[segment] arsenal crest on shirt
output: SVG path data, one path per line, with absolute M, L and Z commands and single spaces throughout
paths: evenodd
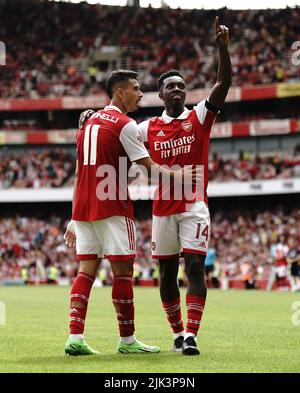
M 183 129 L 184 130 L 188 132 L 191 131 L 192 127 L 192 122 L 190 120 L 186 120 L 182 122 L 181 126 Z

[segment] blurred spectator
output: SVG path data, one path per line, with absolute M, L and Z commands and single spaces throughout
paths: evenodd
M 240 267 L 241 271 L 242 279 L 244 283 L 245 287 L 245 289 L 253 289 L 255 288 L 255 284 L 254 277 L 255 275 L 253 267 L 250 261 L 244 261 L 241 265 Z
M 212 277 L 214 269 L 214 265 L 217 257 L 216 252 L 215 244 L 215 240 L 212 238 L 211 240 L 210 238 L 209 246 L 206 257 L 205 262 L 205 267 L 206 279 L 209 284 L 211 284 Z
M 212 287 L 216 289 L 220 287 L 220 282 L 221 266 L 218 260 L 219 259 L 216 259 L 214 265 L 214 269 L 212 273 L 211 284 L 212 282 Z
M 289 244 L 289 251 L 287 261 L 289 265 L 290 269 L 290 278 L 291 290 L 294 292 L 300 290 L 300 245 L 297 245 L 297 244 L 294 239 L 290 239 Z

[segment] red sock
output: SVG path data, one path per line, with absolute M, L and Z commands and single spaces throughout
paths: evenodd
M 187 294 L 186 296 L 187 314 L 187 322 L 186 333 L 192 333 L 196 336 L 200 327 L 200 324 L 205 305 L 205 300 L 207 299 L 197 296 L 198 295 Z
M 119 327 L 120 337 L 127 337 L 133 335 L 135 330 L 134 325 L 134 312 L 133 285 L 133 281 L 131 277 L 115 277 L 113 281 L 112 294 L 112 299 L 117 315 Z
M 184 329 L 182 318 L 181 309 L 180 298 L 170 301 L 164 301 L 162 302 L 165 313 L 166 313 L 168 322 L 169 322 L 172 329 L 175 334 L 178 333 L 182 332 Z
M 71 292 L 70 319 L 70 334 L 83 334 L 86 315 L 87 311 L 88 301 L 91 289 L 95 278 L 91 276 L 81 272 L 79 272 L 72 286 Z M 83 308 L 72 306 L 72 302 L 74 301 L 82 303 Z

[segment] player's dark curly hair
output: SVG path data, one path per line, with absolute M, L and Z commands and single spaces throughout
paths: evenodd
M 172 76 L 178 76 L 184 79 L 183 75 L 177 70 L 173 69 L 172 69 L 160 75 L 160 76 L 157 82 L 157 86 L 158 90 L 160 90 L 163 84 L 164 79 L 165 79 Z
M 109 97 L 112 98 L 113 94 L 114 87 L 119 83 L 130 80 L 131 79 L 137 79 L 138 74 L 135 72 L 130 70 L 116 69 L 110 73 L 106 81 L 106 90 Z

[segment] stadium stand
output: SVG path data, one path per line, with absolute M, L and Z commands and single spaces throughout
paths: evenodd
M 74 180 L 76 127 L 81 109 L 102 107 L 109 101 L 103 89 L 105 77 L 111 68 L 120 67 L 135 69 L 139 72 L 142 89 L 145 93 L 141 109 L 135 117 L 138 121 L 161 113 L 161 103 L 157 96 L 155 82 L 159 74 L 169 68 L 178 67 L 187 79 L 187 104 L 189 108 L 206 97 L 215 80 L 216 70 L 216 50 L 211 38 L 212 21 L 217 13 L 230 30 L 231 40 L 230 49 L 233 65 L 233 82 L 227 100 L 212 131 L 210 166 L 210 205 L 212 212 L 212 244 L 216 248 L 215 279 L 222 288 L 235 286 L 269 288 L 276 267 L 274 249 L 283 246 L 286 254 L 300 252 L 300 212 L 299 208 L 300 176 L 300 68 L 292 64 L 292 43 L 300 39 L 300 17 L 299 8 L 260 11 L 198 10 L 145 9 L 31 0 L 0 0 L 1 28 L 1 40 L 7 42 L 6 67 L 0 67 L 0 155 L 0 201 L 1 205 L 0 226 L 0 282 L 50 282 L 56 274 L 58 282 L 71 283 L 77 271 L 74 250 L 66 248 L 62 236 L 71 210 L 71 188 Z M 156 266 L 150 255 L 151 237 L 150 198 L 139 195 L 134 203 L 137 215 L 138 254 L 135 269 L 140 283 L 153 281 Z M 256 195 L 249 206 L 246 201 L 250 195 Z M 232 195 L 236 197 L 230 205 L 226 197 Z M 271 194 L 282 194 L 273 202 Z M 45 199 L 53 211 L 43 204 Z
M 8 151 L 4 154 L 0 166 L 0 189 L 19 188 L 55 188 L 59 187 L 72 186 L 74 181 L 75 159 L 74 150 L 61 148 L 59 149 L 52 149 L 28 150 L 25 157 L 23 151 L 15 152 Z M 230 158 L 223 158 L 221 154 L 216 153 L 211 157 L 210 164 L 210 173 L 209 178 L 211 182 L 242 181 L 255 180 L 300 178 L 300 149 L 296 147 L 292 154 L 277 152 L 272 155 L 252 155 L 246 152 L 240 152 L 239 156 L 233 156 Z
M 74 156 L 63 149 L 52 150 L 44 149 L 42 150 L 28 150 L 26 156 L 24 156 L 24 151 L 4 154 L 0 164 L 0 189 L 6 189 L 11 187 L 16 188 L 55 188 L 64 186 L 66 184 L 70 184 L 69 180 L 73 181 L 75 166 Z
M 272 249 L 282 242 L 290 247 L 286 250 L 287 256 L 296 244 L 300 245 L 300 207 L 290 209 L 279 205 L 269 209 L 261 208 L 255 208 L 248 210 L 244 208 L 233 209 L 229 212 L 219 207 L 212 213 L 212 239 L 216 249 L 218 269 L 218 279 L 239 282 L 243 281 L 244 270 L 246 263 L 251 268 L 253 279 L 258 287 L 266 286 L 266 282 L 270 275 L 273 261 Z M 0 219 L 1 235 L 0 261 L 1 281 L 22 279 L 22 269 L 28 270 L 28 282 L 47 282 L 50 266 L 56 266 L 58 270 L 58 280 L 67 278 L 71 283 L 77 271 L 77 267 L 74 250 L 67 247 L 64 242 L 63 235 L 67 220 L 57 215 L 51 215 L 47 219 L 37 218 L 33 216 L 18 216 Z M 155 266 L 155 262 L 151 257 L 151 231 L 152 221 L 149 219 L 137 220 L 137 263 L 140 279 L 151 280 Z
M 218 11 L 198 10 L 182 10 L 123 7 L 111 7 L 98 5 L 58 3 L 46 1 L 40 2 L 29 0 L 1 0 L 1 8 L 6 11 L 1 28 L 1 40 L 12 43 L 7 48 L 7 67 L 0 71 L 1 79 L 6 81 L 0 87 L 1 97 L 46 97 L 73 96 L 95 94 L 103 91 L 103 85 L 109 66 L 124 66 L 141 72 L 142 86 L 143 91 L 154 91 L 157 76 L 166 69 L 180 67 L 186 79 L 188 89 L 211 87 L 215 79 L 215 50 L 211 38 L 211 22 Z M 286 51 L 299 37 L 300 16 L 298 9 L 255 11 L 235 11 L 224 8 L 217 13 L 225 24 L 230 26 L 233 69 L 233 86 L 239 86 L 299 81 L 300 77 L 299 67 L 291 66 L 292 51 Z M 38 15 L 45 15 L 42 19 Z M 17 18 L 20 13 L 23 17 Z

